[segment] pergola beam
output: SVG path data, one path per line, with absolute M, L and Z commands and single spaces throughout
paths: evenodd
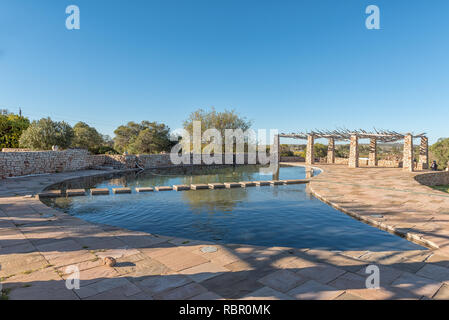
M 390 142 L 394 142 L 405 139 L 409 134 L 398 133 L 394 131 L 384 130 L 376 130 L 376 128 L 374 132 L 369 132 L 361 129 L 357 130 L 338 129 L 338 130 L 329 131 L 327 130 L 314 130 L 310 132 L 304 132 L 285 134 L 287 133 L 282 133 L 278 136 L 285 138 L 301 139 L 306 140 L 308 139 L 308 136 L 312 136 L 316 139 L 320 138 L 333 139 L 336 141 L 341 141 L 343 140 L 350 141 L 352 136 L 356 136 L 360 139 L 376 139 L 377 141 L 386 143 Z M 425 137 L 425 133 L 420 133 L 422 134 L 412 135 L 412 138 L 420 138 Z
M 315 139 L 324 138 L 329 140 L 327 158 L 327 163 L 335 163 L 335 141 L 350 141 L 350 146 L 349 167 L 356 168 L 359 166 L 359 139 L 370 139 L 370 148 L 368 162 L 368 166 L 377 166 L 377 143 L 389 143 L 404 140 L 403 163 L 403 169 L 409 171 L 414 171 L 413 139 L 421 138 L 420 151 L 420 158 L 418 164 L 419 169 L 428 169 L 428 139 L 425 133 L 416 134 L 408 133 L 399 133 L 395 131 L 385 130 L 379 130 L 375 129 L 371 132 L 360 129 L 356 130 L 340 129 L 335 130 L 315 130 L 308 132 L 289 133 L 291 134 L 282 133 L 277 136 L 277 139 L 282 138 L 289 138 L 307 140 L 306 160 L 306 164 L 311 165 L 314 163 L 314 143 Z M 278 139 L 277 144 L 280 144 Z

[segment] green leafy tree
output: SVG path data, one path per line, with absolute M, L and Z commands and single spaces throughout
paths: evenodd
M 440 138 L 437 142 L 430 147 L 431 158 L 432 160 L 436 160 L 439 167 L 442 168 L 447 168 L 449 160 L 449 138 Z
M 209 129 L 217 129 L 221 134 L 224 140 L 226 129 L 241 129 L 244 131 L 248 130 L 251 126 L 251 121 L 249 121 L 245 118 L 240 116 L 233 110 L 226 110 L 222 112 L 217 112 L 214 107 L 209 111 L 199 109 L 191 113 L 187 120 L 184 123 L 184 129 L 191 134 L 193 133 L 193 125 L 194 121 L 201 121 L 202 132 L 203 132 Z
M 209 111 L 199 109 L 191 113 L 188 118 L 184 123 L 184 129 L 191 135 L 193 135 L 193 126 L 195 121 L 201 122 L 201 129 L 202 133 L 209 129 L 215 129 L 219 131 L 221 135 L 222 139 L 223 147 L 223 151 L 225 151 L 225 129 L 240 129 L 244 131 L 244 132 L 250 128 L 253 123 L 245 118 L 240 116 L 233 110 L 226 110 L 222 112 L 216 111 L 214 107 Z
M 19 143 L 20 137 L 25 130 L 29 127 L 30 123 L 28 119 L 22 116 L 10 113 L 6 110 L 0 110 L 0 148 L 19 148 Z
M 290 145 L 285 144 L 281 144 L 280 146 L 280 150 L 279 151 L 281 156 L 284 157 L 294 156 L 294 154 L 291 150 L 289 146 Z
M 314 157 L 317 158 L 322 158 L 327 157 L 328 146 L 320 143 L 315 143 L 314 146 Z M 299 152 L 298 151 L 299 156 L 300 156 L 304 158 L 306 157 L 307 150 L 307 146 L 303 151 Z
M 37 121 L 33 121 L 29 127 L 24 131 L 20 139 L 20 146 L 26 148 L 30 148 L 34 150 L 50 150 L 55 145 L 63 149 L 70 148 L 74 136 L 74 132 L 71 126 L 67 123 L 63 121 L 59 122 L 53 121 L 49 118 L 44 118 Z
M 344 145 L 340 145 L 336 146 L 335 151 L 335 153 L 336 157 L 343 158 L 347 158 L 349 157 L 350 145 L 346 144 Z
M 72 143 L 72 147 L 86 149 L 92 152 L 104 145 L 103 136 L 94 128 L 90 126 L 83 122 L 78 122 L 73 128 L 74 133 L 74 137 Z
M 320 143 L 316 143 L 314 146 L 314 154 L 316 158 L 322 158 L 327 157 L 328 146 Z
M 126 126 L 120 126 L 115 130 L 114 147 L 118 152 L 122 153 L 126 151 L 132 154 L 148 154 L 159 153 L 165 151 L 169 151 L 174 144 L 174 142 L 170 141 L 170 129 L 164 124 L 160 124 L 156 122 L 143 121 L 139 124 L 130 121 Z

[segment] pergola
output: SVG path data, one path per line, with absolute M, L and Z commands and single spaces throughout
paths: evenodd
M 275 150 L 280 151 L 280 138 L 290 138 L 307 140 L 306 161 L 307 166 L 315 163 L 314 154 L 314 140 L 320 138 L 324 138 L 328 139 L 327 163 L 331 164 L 335 163 L 335 141 L 350 141 L 349 167 L 354 168 L 359 167 L 359 156 L 358 143 L 359 139 L 370 139 L 370 148 L 368 165 L 373 167 L 377 166 L 377 143 L 380 142 L 384 143 L 393 142 L 404 140 L 403 163 L 403 169 L 409 171 L 414 171 L 413 139 L 417 138 L 421 138 L 420 155 L 418 165 L 418 169 L 428 169 L 428 139 L 424 133 L 415 135 L 411 133 L 402 134 L 394 131 L 384 130 L 375 130 L 371 132 L 360 129 L 356 130 L 339 129 L 337 130 L 316 130 L 309 132 L 289 133 L 291 134 L 281 133 L 275 137 Z M 280 161 L 280 152 L 278 152 L 278 161 Z

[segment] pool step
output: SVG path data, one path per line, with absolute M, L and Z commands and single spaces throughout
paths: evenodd
M 309 182 L 309 180 L 303 179 L 296 179 L 292 180 L 284 180 L 286 185 L 295 184 L 304 184 Z
M 155 190 L 159 192 L 160 191 L 169 191 L 173 190 L 173 187 L 169 186 L 157 186 L 159 187 L 155 187 Z
M 86 195 L 86 193 L 85 189 L 70 189 L 66 190 L 66 195 L 67 197 L 84 196 Z
M 131 189 L 129 188 L 113 188 L 112 190 L 114 194 L 129 194 L 131 193 Z
M 212 183 L 208 184 L 209 188 L 212 189 L 222 189 L 226 188 L 225 184 L 221 183 Z
M 271 180 L 273 181 L 268 181 L 270 185 L 274 185 L 272 186 L 279 185 L 284 185 L 285 183 L 285 181 L 281 180 Z
M 253 181 L 242 181 L 244 182 L 240 182 L 238 183 L 242 186 L 241 187 L 247 188 L 245 187 L 252 187 L 256 186 L 256 183 Z
M 224 184 L 226 188 L 230 189 L 231 188 L 240 188 L 241 186 L 241 184 L 240 183 L 232 182 L 225 182 Z
M 41 193 L 38 194 L 39 199 L 44 198 L 53 198 L 62 197 L 63 195 L 61 190 L 48 190 L 50 191 L 45 191 Z
M 153 192 L 154 190 L 153 188 L 149 187 L 145 187 L 143 188 L 135 188 L 136 192 L 141 193 L 149 192 Z
M 191 184 L 191 188 L 192 190 L 196 190 L 209 189 L 209 185 L 207 184 Z
M 174 185 L 173 188 L 174 190 L 179 191 L 185 191 L 190 190 L 190 186 L 184 185 Z
M 97 188 L 95 189 L 91 189 L 91 195 L 95 196 L 98 195 L 109 195 L 109 189 L 105 188 Z

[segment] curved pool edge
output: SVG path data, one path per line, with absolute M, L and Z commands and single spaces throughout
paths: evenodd
M 420 245 L 432 250 L 440 249 L 440 246 L 433 241 L 424 238 L 424 236 L 417 233 L 405 231 L 408 228 L 398 227 L 379 221 L 375 219 L 344 207 L 344 206 L 338 204 L 328 198 L 323 194 L 317 191 L 314 186 L 317 182 L 317 178 L 326 178 L 325 174 L 333 174 L 330 172 L 325 170 L 321 167 L 312 166 L 303 164 L 288 163 L 288 165 L 317 168 L 322 171 L 321 172 L 320 176 L 313 177 L 310 181 L 309 185 L 309 189 L 312 195 L 321 201 L 341 212 L 342 212 L 355 219 L 376 228 L 401 237 L 416 244 Z M 336 165 L 329 165 L 330 168 Z M 345 169 L 350 170 L 346 166 Z

